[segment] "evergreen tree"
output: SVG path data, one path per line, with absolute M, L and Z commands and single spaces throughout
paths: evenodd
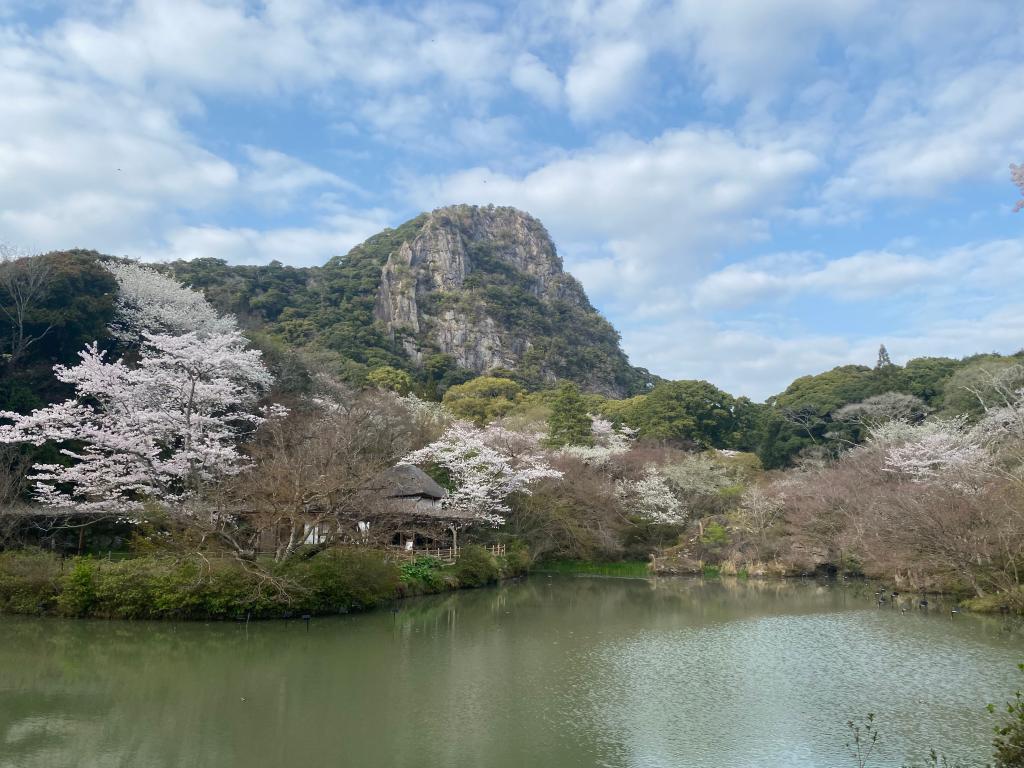
M 878 370 L 884 368 L 884 367 L 893 365 L 890 357 L 884 344 L 881 344 L 879 349 L 878 356 L 875 368 Z
M 548 421 L 549 429 L 547 442 L 550 446 L 557 447 L 568 445 L 593 445 L 591 420 L 587 413 L 585 403 L 576 385 L 570 382 L 565 382 L 560 386 L 557 396 L 552 404 L 552 411 Z

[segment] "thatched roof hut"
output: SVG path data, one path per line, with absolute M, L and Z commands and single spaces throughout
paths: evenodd
M 394 499 L 413 498 L 428 499 L 439 501 L 447 495 L 447 491 L 442 487 L 420 468 L 410 464 L 399 464 L 383 472 L 381 476 L 381 493 L 384 497 Z

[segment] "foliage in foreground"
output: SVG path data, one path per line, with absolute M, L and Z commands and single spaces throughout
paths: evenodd
M 993 754 L 994 762 L 986 764 L 986 768 L 1021 768 L 1024 764 L 1024 692 L 1018 690 L 1011 701 L 1005 705 L 1006 719 L 994 727 Z M 870 713 L 861 721 L 850 720 L 847 724 L 849 739 L 845 746 L 857 768 L 866 768 L 874 763 L 870 760 L 881 740 L 881 733 L 874 714 Z M 903 768 L 968 768 L 964 763 L 954 761 L 932 749 L 924 763 L 917 763 Z M 994 714 L 998 708 L 994 705 L 988 705 L 988 711 Z M 1019 664 L 1019 669 L 1024 672 L 1024 664 Z
M 146 556 L 114 561 L 82 556 L 65 560 L 42 550 L 0 552 L 0 613 L 127 619 L 199 619 L 268 618 L 307 614 L 322 615 L 369 609 L 399 597 L 488 584 L 523 571 L 526 563 L 514 551 L 500 562 L 480 547 L 465 547 L 463 557 L 451 568 L 430 557 L 400 565 L 380 550 L 351 548 L 327 550 L 307 559 L 278 566 L 221 558 Z

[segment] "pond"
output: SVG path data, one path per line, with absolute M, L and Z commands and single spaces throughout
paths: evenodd
M 663 579 L 657 581 L 536 576 L 498 587 L 403 602 L 399 609 L 310 621 L 216 624 L 137 623 L 0 618 L 0 766 L 23 768 L 67 766 L 144 768 L 185 767 L 457 766 L 762 768 L 769 766 L 832 768 L 854 764 L 845 753 L 846 721 L 874 711 L 883 734 L 876 767 L 924 759 L 930 746 L 979 765 L 989 754 L 992 720 L 984 705 L 1005 700 L 1021 682 L 1015 665 L 1024 655 L 1024 635 L 1016 623 L 956 614 L 934 602 L 928 611 L 877 606 L 870 586 Z

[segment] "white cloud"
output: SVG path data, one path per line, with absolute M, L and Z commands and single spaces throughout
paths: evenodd
M 137 254 L 150 261 L 188 260 L 203 257 L 223 259 L 232 264 L 259 264 L 277 260 L 287 264 L 302 266 L 320 265 L 332 256 L 346 253 L 352 247 L 393 223 L 393 214 L 385 209 L 359 212 L 337 212 L 318 221 L 315 226 L 260 229 L 249 227 L 185 226 L 169 231 L 163 243 Z
M 133 255 L 162 251 L 210 256 L 199 247 L 205 243 L 234 259 L 294 259 L 307 263 L 324 258 L 379 230 L 389 219 L 378 211 L 348 213 L 332 210 L 308 226 L 268 230 L 187 225 L 189 220 L 214 218 L 228 208 L 247 205 L 283 209 L 315 189 L 362 196 L 358 187 L 333 173 L 271 148 L 244 146 L 245 163 L 237 165 L 207 150 L 181 126 L 177 112 L 150 96 L 81 75 L 37 39 L 7 30 L 0 32 L 0 192 L 0 239 L 44 249 L 80 246 Z
M 494 15 L 468 6 L 448 10 L 437 4 L 411 12 L 366 4 L 338 4 L 320 0 L 276 0 L 258 5 L 237 0 L 140 0 L 125 4 L 119 14 L 79 14 L 58 24 L 50 34 L 52 43 L 101 78 L 127 89 L 144 90 L 156 84 L 202 93 L 231 93 L 265 96 L 284 91 L 352 86 L 371 94 L 417 87 L 436 77 L 442 83 L 477 95 L 491 92 L 495 83 L 507 78 L 511 64 L 510 40 L 484 28 Z
M 951 293 L 977 289 L 995 291 L 1024 276 L 1024 239 L 1010 239 L 961 246 L 926 256 L 888 251 L 864 251 L 851 256 L 828 260 L 821 254 L 780 254 L 735 264 L 707 275 L 694 287 L 693 300 L 696 307 L 704 309 L 726 308 L 735 309 L 757 302 L 791 299 L 805 293 L 819 298 L 852 301 L 883 299 L 891 301 L 907 291 L 921 294 L 935 290 Z
M 718 322 L 686 313 L 623 330 L 623 345 L 632 360 L 668 378 L 704 379 L 735 395 L 745 395 L 759 401 L 784 390 L 797 377 L 848 364 L 873 365 L 879 344 L 884 342 L 894 361 L 903 365 L 910 358 L 926 356 L 961 357 L 983 351 L 994 351 L 1007 354 L 1020 350 L 1024 336 L 1024 304 L 1011 303 L 1001 307 L 953 317 L 929 316 L 924 322 L 908 311 L 904 324 L 887 328 L 883 333 L 867 333 L 853 329 L 839 334 L 804 328 L 783 317 Z
M 400 93 L 368 100 L 359 109 L 360 116 L 376 130 L 380 139 L 385 141 L 394 139 L 415 140 L 423 140 L 429 118 L 435 114 L 433 101 L 425 94 L 414 95 Z
M 1024 74 L 1024 66 L 1009 60 L 982 64 L 929 83 L 889 83 L 882 87 L 868 113 L 850 137 L 852 159 L 847 168 L 827 185 L 826 198 L 835 201 L 912 196 L 935 196 L 957 182 L 1006 176 L 1009 159 L 1024 154 Z
M 335 174 L 278 151 L 249 145 L 245 150 L 251 166 L 244 179 L 248 192 L 255 195 L 289 198 L 311 188 L 331 187 L 351 191 L 359 191 L 357 186 Z
M 238 186 L 238 173 L 233 165 L 200 147 L 179 127 L 175 115 L 153 102 L 107 88 L 99 88 L 63 75 L 59 59 L 34 46 L 30 40 L 9 34 L 0 40 L 0 163 L 0 227 L 7 238 L 52 247 L 111 243 L 138 231 L 141 222 L 173 215 L 180 210 L 196 210 L 223 202 Z
M 495 117 L 491 118 L 456 118 L 452 125 L 453 138 L 460 148 L 466 150 L 492 152 L 499 155 L 507 154 L 516 144 L 516 136 L 520 128 L 518 121 L 510 117 Z
M 788 76 L 801 67 L 813 63 L 819 54 L 819 46 L 828 35 L 860 28 L 855 23 L 862 15 L 878 7 L 877 0 L 762 0 L 752 3 L 745 0 L 722 0 L 712 3 L 701 0 L 683 0 L 677 4 L 678 23 L 693 42 L 693 59 L 708 84 L 708 94 L 716 99 L 729 100 L 740 97 L 749 97 L 758 100 L 778 94 Z
M 569 254 L 570 268 L 588 276 L 587 287 L 608 299 L 634 300 L 638 294 L 685 279 L 723 246 L 763 235 L 763 216 L 784 202 L 788 191 L 818 164 L 813 154 L 773 142 L 751 142 L 724 130 L 669 131 L 649 142 L 620 138 L 556 159 L 523 176 L 506 175 L 487 168 L 475 168 L 431 181 L 420 181 L 413 194 L 425 209 L 456 202 L 489 202 L 516 206 L 539 217 Z M 601 272 L 600 282 L 588 278 Z
M 644 45 L 634 39 L 595 44 L 577 57 L 567 72 L 565 90 L 573 116 L 583 120 L 603 117 L 617 110 L 632 92 L 643 69 L 648 53 Z
M 558 76 L 537 57 L 531 53 L 525 52 L 518 57 L 513 65 L 510 76 L 511 82 L 518 89 L 536 98 L 547 107 L 552 109 L 558 106 L 562 98 L 562 84 Z

